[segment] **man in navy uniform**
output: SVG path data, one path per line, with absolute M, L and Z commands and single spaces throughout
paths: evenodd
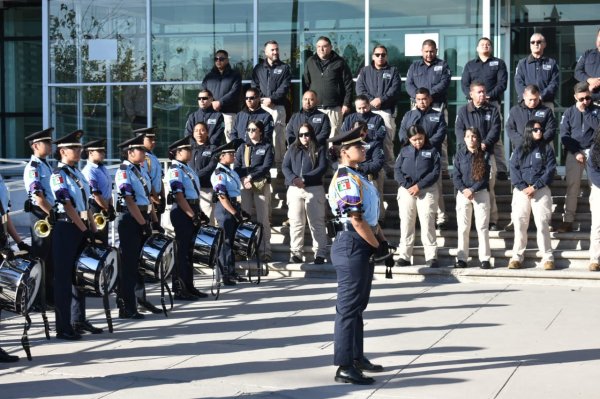
M 315 131 L 316 140 L 320 145 L 324 145 L 329 136 L 331 128 L 330 125 L 330 121 L 326 114 L 317 109 L 318 101 L 319 103 L 317 93 L 311 90 L 307 90 L 302 97 L 302 109 L 299 111 L 293 114 L 286 128 L 286 138 L 288 145 L 295 141 L 300 127 L 303 123 L 309 123 Z
M 273 140 L 273 131 L 274 125 L 272 115 L 261 107 L 259 91 L 257 88 L 250 88 L 246 90 L 245 97 L 245 107 L 234 117 L 233 125 L 229 139 L 231 140 L 239 138 L 245 140 L 247 139 L 247 134 L 246 129 L 250 121 L 262 121 L 266 129 L 263 133 L 265 140 L 274 145 Z
M 199 109 L 189 115 L 186 124 L 186 136 L 192 135 L 195 126 L 198 122 L 202 122 L 206 123 L 208 130 L 209 141 L 211 145 L 219 145 L 225 140 L 224 127 L 224 118 L 222 113 L 215 110 L 212 105 L 213 99 L 213 95 L 211 91 L 207 89 L 203 89 L 199 91 L 197 99 L 199 105 Z
M 600 30 L 599 28 L 596 38 L 596 48 L 588 49 L 579 59 L 575 68 L 575 78 L 579 81 L 588 83 L 592 98 L 595 104 L 600 106 Z

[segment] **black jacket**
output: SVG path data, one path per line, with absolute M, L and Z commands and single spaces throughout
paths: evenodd
M 222 74 L 219 71 L 216 67 L 213 67 L 211 71 L 205 76 L 202 82 L 202 88 L 207 89 L 211 91 L 215 100 L 221 102 L 221 108 L 220 112 L 227 113 L 238 113 L 241 107 L 241 77 L 240 73 L 229 65 L 228 64 Z
M 274 125 L 272 117 L 268 112 L 261 108 L 259 108 L 255 111 L 251 111 L 247 108 L 244 108 L 243 110 L 236 114 L 230 135 L 232 140 L 238 138 L 245 140 L 248 140 L 246 129 L 250 121 L 262 121 L 264 124 L 264 129 L 263 136 L 268 143 L 273 143 L 272 138 Z
M 510 161 L 510 176 L 511 182 L 517 189 L 522 190 L 532 185 L 536 190 L 545 186 L 549 186 L 553 181 L 556 170 L 556 161 L 554 151 L 550 145 L 544 145 L 545 149 L 543 151 L 539 145 L 533 147 L 531 152 L 521 159 L 522 147 L 518 147 L 511 156 Z
M 405 85 L 410 97 L 414 100 L 418 89 L 422 87 L 427 88 L 430 92 L 433 99 L 434 103 L 446 103 L 447 99 L 447 93 L 451 80 L 451 72 L 446 61 L 436 58 L 431 65 L 427 65 L 422 59 L 413 62 L 409 68 Z
M 488 104 L 484 104 L 480 108 L 476 108 L 471 101 L 468 104 L 460 108 L 457 115 L 455 126 L 456 144 L 464 143 L 464 133 L 467 128 L 472 126 L 478 128 L 482 138 L 482 143 L 486 144 L 487 152 L 493 153 L 493 148 L 500 137 L 500 131 L 501 125 L 499 112 L 497 108 Z
M 594 150 L 594 146 L 592 146 L 590 151 L 590 155 L 587 159 L 587 168 L 586 172 L 588 176 L 589 181 L 594 185 L 597 187 L 600 187 L 600 165 L 596 166 L 594 166 L 593 161 L 591 154 L 592 154 Z
M 319 145 L 324 145 L 329 137 L 331 128 L 329 117 L 317 109 L 315 108 L 309 111 L 302 109 L 298 112 L 293 114 L 286 127 L 286 138 L 288 145 L 292 144 L 295 140 L 300 127 L 304 123 L 309 123 L 313 128 L 315 132 L 316 140 Z
M 252 87 L 260 89 L 260 96 L 270 98 L 275 105 L 286 105 L 288 101 L 287 97 L 291 82 L 291 70 L 289 65 L 277 60 L 271 67 L 266 59 L 254 66 L 252 77 Z
M 215 111 L 211 106 L 205 110 L 200 108 L 196 111 L 190 114 L 186 123 L 186 135 L 192 135 L 196 123 L 201 122 L 206 123 L 208 128 L 209 142 L 214 145 L 220 145 L 224 139 L 224 122 L 222 113 Z
M 357 170 L 361 173 L 368 178 L 369 175 L 371 175 L 373 180 L 378 179 L 379 173 L 383 167 L 385 162 L 385 157 L 383 147 L 383 142 L 376 140 L 368 140 L 365 146 L 366 152 L 365 160 L 358 165 Z
M 344 59 L 336 53 L 333 50 L 330 57 L 326 62 L 322 62 L 316 54 L 308 58 L 305 65 L 304 74 L 304 83 L 305 91 L 308 89 L 314 90 L 318 96 L 320 105 L 326 107 L 333 107 L 345 105 L 350 107 L 352 102 L 353 78 L 350 70 Z
M 536 84 L 541 92 L 541 97 L 544 102 L 554 101 L 556 95 L 559 87 L 559 70 L 556 61 L 551 58 L 543 56 L 536 60 L 531 54 L 529 56 L 520 60 L 516 69 L 514 81 L 515 87 L 519 101 L 522 100 L 523 93 L 526 86 L 530 84 Z
M 283 158 L 282 169 L 285 179 L 285 185 L 289 186 L 293 185 L 293 179 L 298 178 L 303 179 L 305 186 L 318 186 L 323 184 L 323 176 L 327 169 L 326 146 L 318 146 L 316 153 L 316 161 L 313 165 L 308 149 L 305 147 L 300 147 L 293 145 L 288 148 Z
M 402 148 L 396 160 L 394 171 L 394 176 L 399 185 L 407 189 L 416 184 L 420 190 L 434 185 L 440 176 L 440 156 L 437 150 L 431 145 L 427 145 L 420 150 L 418 150 L 411 145 L 408 145 Z
M 342 127 L 342 131 L 346 132 L 351 130 L 355 122 L 359 121 L 366 122 L 368 129 L 368 134 L 369 140 L 376 140 L 383 142 L 386 136 L 387 132 L 383 119 L 380 115 L 370 112 L 362 114 L 356 112 L 346 115 L 343 121 Z
M 428 137 L 430 143 L 441 153 L 442 144 L 447 134 L 447 125 L 443 114 L 430 107 L 430 108 L 425 111 L 421 111 L 418 109 L 408 111 L 403 117 L 398 134 L 401 146 L 408 144 L 407 131 L 410 126 L 415 125 L 419 125 L 424 128 Z
M 362 68 L 359 72 L 356 82 L 356 95 L 366 95 L 371 101 L 375 98 L 381 98 L 381 104 L 380 109 L 390 113 L 394 113 L 396 109 L 396 104 L 400 98 L 401 88 L 401 79 L 400 74 L 397 68 L 388 64 L 384 67 L 380 69 L 375 68 L 372 62 L 371 65 Z
M 586 51 L 579 59 L 575 68 L 575 78 L 579 81 L 587 81 L 588 78 L 595 78 L 600 77 L 600 52 L 597 48 L 593 48 Z M 598 87 L 591 92 L 594 101 L 600 101 L 600 87 Z
M 530 109 L 521 101 L 520 103 L 511 108 L 508 120 L 506 124 L 505 129 L 509 136 L 514 149 L 522 144 L 525 125 L 530 120 L 534 120 L 539 121 L 544 131 L 543 137 L 546 143 L 552 142 L 556 134 L 557 122 L 551 109 L 545 106 L 540 102 L 537 108 Z
M 489 153 L 484 153 L 484 158 L 486 162 L 486 170 L 481 181 L 475 181 L 472 176 L 472 165 L 474 157 L 474 154 L 467 149 L 466 145 L 462 144 L 458 148 L 453 160 L 454 170 L 453 168 L 452 177 L 455 189 L 461 192 L 466 189 L 469 189 L 473 192 L 477 192 L 483 190 L 488 189 L 490 172 L 491 168 L 489 160 Z
M 188 163 L 189 167 L 198 175 L 200 182 L 200 186 L 203 188 L 213 188 L 210 180 L 211 176 L 217 165 L 218 161 L 213 152 L 217 147 L 214 145 L 208 144 L 200 145 L 192 138 L 190 142 L 192 146 L 192 158 Z
M 252 175 L 252 181 L 257 181 L 266 178 L 269 183 L 271 182 L 270 170 L 273 164 L 274 156 L 272 144 L 263 140 L 259 143 L 253 144 L 249 140 L 243 145 L 239 146 L 236 152 L 234 164 L 234 169 L 242 179 L 248 175 Z M 250 147 L 250 162 L 249 166 L 246 165 L 245 156 L 245 151 L 246 147 Z
M 600 123 L 600 108 L 592 103 L 583 113 L 579 111 L 575 105 L 568 108 L 564 113 L 561 120 L 560 133 L 562 143 L 568 152 L 575 154 L 580 151 L 591 147 L 594 139 L 594 133 Z
M 470 98 L 470 84 L 477 80 L 485 84 L 486 90 L 486 94 L 490 97 L 490 101 L 501 101 L 503 97 L 504 92 L 507 88 L 508 74 L 506 65 L 504 61 L 498 58 L 491 56 L 488 60 L 484 62 L 478 57 L 468 62 L 464 68 L 461 81 L 462 90 L 468 101 Z

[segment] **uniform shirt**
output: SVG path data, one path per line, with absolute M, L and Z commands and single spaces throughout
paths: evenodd
M 487 96 L 489 96 L 491 101 L 501 101 L 504 93 L 507 87 L 508 74 L 506 65 L 504 61 L 498 58 L 491 56 L 484 62 L 478 57 L 472 60 L 468 61 L 464 68 L 461 81 L 462 90 L 468 101 L 470 98 L 470 84 L 475 81 L 481 82 L 485 85 Z
M 380 200 L 378 192 L 374 185 L 363 176 L 355 170 L 346 166 L 340 166 L 331 181 L 328 192 L 328 200 L 332 213 L 338 216 L 342 223 L 349 223 L 349 217 L 350 213 L 360 212 L 365 221 L 371 226 L 377 226 L 379 215 L 379 204 Z
M 409 68 L 407 75 L 406 85 L 406 89 L 412 100 L 415 99 L 417 90 L 422 87 L 427 88 L 433 98 L 433 103 L 446 103 L 447 99 L 447 93 L 450 83 L 452 74 L 446 61 L 436 58 L 429 66 L 421 59 L 413 62 Z
M 486 144 L 487 151 L 492 153 L 494 146 L 500 137 L 500 131 L 501 125 L 499 112 L 497 108 L 488 104 L 485 104 L 478 108 L 474 106 L 472 102 L 460 108 L 457 115 L 455 126 L 455 132 L 457 145 L 464 142 L 464 132 L 469 127 L 477 127 L 482 137 L 482 143 Z
M 82 173 L 79 169 L 59 162 L 58 167 L 54 170 L 50 180 L 51 189 L 55 199 L 58 204 L 58 213 L 64 213 L 65 211 L 63 204 L 69 199 L 77 212 L 85 212 L 88 208 L 88 199 L 90 195 L 89 183 Z M 79 185 L 67 172 L 67 170 L 79 180 Z
M 401 88 L 401 78 L 397 68 L 388 64 L 377 70 L 372 61 L 371 65 L 363 67 L 359 73 L 356 82 L 356 95 L 366 95 L 370 101 L 376 98 L 381 98 L 381 103 L 380 110 L 384 111 L 391 114 L 395 112 L 397 103 L 400 98 Z
M 338 55 L 335 51 L 332 51 L 330 57 L 326 60 L 322 60 L 315 54 L 308 58 L 305 64 L 304 71 L 304 85 L 305 89 L 310 89 L 318 93 L 320 104 L 325 107 L 335 107 L 345 105 L 351 107 L 353 84 L 353 78 L 349 67 L 343 58 Z
M 148 196 L 150 192 L 151 187 L 150 178 L 145 169 L 138 165 L 133 164 L 126 159 L 120 166 L 119 169 L 115 175 L 115 185 L 121 199 L 127 196 L 133 196 L 136 204 L 140 206 L 146 206 L 150 204 L 150 200 Z M 148 195 L 146 193 L 143 182 L 145 183 L 148 191 Z M 134 171 L 136 168 L 141 180 Z M 121 201 L 121 205 L 125 206 L 125 202 Z
M 210 90 L 215 100 L 221 102 L 221 112 L 226 113 L 236 113 L 240 111 L 241 97 L 242 81 L 240 73 L 228 64 L 222 73 L 215 67 L 205 76 L 202 82 L 202 88 Z
M 470 189 L 474 193 L 483 190 L 487 190 L 489 186 L 489 178 L 491 168 L 489 159 L 489 153 L 484 152 L 485 172 L 483 177 L 480 181 L 475 181 L 472 176 L 472 169 L 474 154 L 467 149 L 466 145 L 462 144 L 458 148 L 453 160 L 454 170 L 453 168 L 452 176 L 454 187 L 461 192 L 466 189 Z
M 192 158 L 188 164 L 193 171 L 198 175 L 201 188 L 212 188 L 212 185 L 210 181 L 212 174 L 218 163 L 217 157 L 213 156 L 213 152 L 217 147 L 210 144 L 199 145 L 194 139 L 191 140 L 192 150 Z
M 586 51 L 579 59 L 576 65 L 574 75 L 577 80 L 583 82 L 590 78 L 596 78 L 600 77 L 600 51 L 595 48 Z M 592 93 L 592 97 L 594 101 L 600 101 L 600 88 L 596 88 Z
M 600 108 L 592 103 L 584 112 L 580 112 L 575 105 L 568 108 L 562 116 L 560 128 L 561 141 L 567 151 L 575 154 L 583 150 L 590 148 L 593 142 L 594 134 L 600 123 Z
M 252 75 L 252 87 L 259 88 L 261 97 L 269 97 L 273 103 L 277 105 L 285 105 L 287 102 L 287 97 L 291 83 L 291 70 L 289 65 L 277 60 L 271 66 L 266 59 L 263 62 L 259 63 L 254 67 Z
M 357 170 L 361 173 L 368 178 L 370 174 L 373 180 L 377 179 L 379 173 L 383 167 L 385 162 L 385 157 L 383 148 L 383 144 L 377 140 L 367 140 L 364 146 L 366 152 L 365 157 L 365 161 L 359 163 Z
M 558 90 L 559 82 L 559 70 L 556 61 L 551 58 L 543 56 L 537 59 L 531 55 L 520 60 L 517 66 L 514 79 L 515 87 L 519 101 L 522 100 L 523 93 L 526 86 L 530 84 L 535 84 L 540 89 L 542 101 L 546 102 L 553 101 Z
M 416 184 L 420 190 L 434 185 L 440 176 L 440 156 L 437 150 L 433 146 L 429 145 L 424 146 L 420 151 L 411 145 L 408 145 L 402 148 L 396 160 L 394 171 L 395 180 L 403 187 L 407 189 Z
M 447 125 L 444 117 L 441 112 L 436 111 L 431 107 L 424 111 L 417 109 L 408 111 L 403 117 L 398 134 L 401 146 L 408 144 L 407 132 L 409 127 L 413 125 L 419 125 L 423 127 L 431 144 L 440 152 L 444 140 L 445 140 L 447 133 Z
M 551 109 L 545 106 L 540 102 L 536 108 L 530 109 L 522 102 L 511 108 L 505 130 L 508 133 L 514 149 L 522 144 L 525 125 L 530 120 L 534 120 L 539 122 L 544 130 L 543 134 L 544 142 L 551 143 L 556 135 L 557 121 Z
M 36 200 L 32 196 L 33 194 L 42 193 L 50 204 L 53 205 L 55 201 L 50 185 L 50 178 L 52 174 L 52 171 L 45 159 L 43 160 L 33 155 L 32 154 L 30 161 L 25 165 L 23 178 L 26 191 L 30 197 L 33 205 L 38 205 Z
M 186 124 L 186 135 L 193 135 L 194 126 L 199 122 L 203 122 L 207 125 L 208 131 L 208 135 L 210 144 L 219 146 L 224 138 L 224 121 L 222 113 L 215 111 L 211 106 L 206 109 L 199 108 L 199 109 L 189 115 Z
M 554 151 L 550 145 L 544 145 L 545 149 L 541 149 L 539 145 L 533 147 L 530 153 L 522 159 L 522 147 L 518 147 L 511 156 L 510 161 L 510 176 L 511 182 L 518 190 L 523 190 L 529 186 L 533 186 L 537 190 L 545 186 L 549 186 L 553 180 L 556 169 L 556 163 Z
M 142 169 L 144 169 L 150 178 L 151 183 L 151 187 L 156 193 L 160 193 L 162 190 L 162 169 L 161 164 L 157 157 L 151 152 L 147 150 L 145 160 L 142 164 Z
M 314 108 L 314 109 L 307 111 L 303 109 L 293 114 L 286 127 L 286 138 L 289 147 L 296 139 L 300 126 L 304 123 L 309 123 L 313 128 L 315 132 L 316 140 L 320 145 L 324 145 L 329 137 L 331 128 L 329 117 L 318 109 Z
M 81 172 L 89 183 L 91 194 L 99 194 L 103 199 L 108 200 L 111 198 L 112 192 L 112 181 L 106 166 L 103 164 L 98 165 L 88 160 L 86 165 Z
M 199 199 L 199 179 L 195 173 L 188 165 L 177 160 L 173 160 L 168 171 L 168 177 L 171 193 L 175 194 L 180 192 L 183 193 L 185 198 L 190 200 Z
M 294 178 L 301 178 L 306 186 L 317 186 L 322 185 L 322 179 L 327 169 L 326 146 L 321 146 L 317 148 L 315 156 L 314 164 L 307 148 L 302 146 L 291 145 L 285 153 L 281 168 L 285 178 L 285 186 L 292 186 Z
M 274 156 L 273 145 L 263 140 L 255 144 L 248 141 L 243 145 L 239 146 L 236 152 L 234 164 L 234 169 L 241 178 L 251 175 L 251 181 L 257 181 L 266 178 L 269 184 L 271 181 L 270 170 L 273 165 Z M 246 147 L 249 147 L 250 153 L 250 160 L 249 167 L 246 163 L 246 157 L 245 155 Z
M 359 121 L 366 122 L 368 129 L 368 136 L 370 140 L 375 140 L 383 142 L 387 134 L 387 131 L 382 117 L 370 111 L 362 114 L 357 112 L 347 115 L 344 119 L 342 126 L 342 131 L 346 132 L 351 130 L 355 122 Z
M 229 167 L 220 163 L 219 163 L 211 176 L 211 181 L 214 192 L 218 195 L 228 196 L 230 198 L 236 198 L 240 196 L 242 184 L 240 179 L 237 173 Z
M 8 213 L 10 206 L 10 195 L 7 187 L 1 175 L 0 177 L 0 202 L 2 206 L 3 213 L 0 212 L 1 215 Z
M 600 165 L 596 166 L 594 166 L 593 161 L 591 155 L 593 152 L 594 147 L 593 145 L 590 151 L 590 156 L 587 157 L 587 168 L 586 172 L 591 183 L 598 188 L 600 188 Z
M 248 108 L 244 108 L 242 111 L 236 114 L 230 135 L 231 140 L 239 138 L 245 140 L 249 139 L 246 130 L 250 121 L 260 121 L 264 123 L 264 127 L 263 136 L 268 142 L 273 143 L 273 133 L 274 125 L 272 117 L 270 113 L 261 108 L 254 111 L 249 110 Z

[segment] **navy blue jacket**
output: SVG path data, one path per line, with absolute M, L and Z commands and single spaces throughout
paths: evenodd
M 286 127 L 286 138 L 288 145 L 292 144 L 295 140 L 300 127 L 304 123 L 309 123 L 313 128 L 315 132 L 316 140 L 319 145 L 324 145 L 329 137 L 331 131 L 331 127 L 329 117 L 317 109 L 315 108 L 309 111 L 302 109 L 298 112 L 294 113 L 290 119 Z
M 455 126 L 456 144 L 464 143 L 464 133 L 467 128 L 472 126 L 478 128 L 482 136 L 482 143 L 486 144 L 487 152 L 493 153 L 493 148 L 500 137 L 500 131 L 501 125 L 499 112 L 497 108 L 488 104 L 484 104 L 480 108 L 476 108 L 471 101 L 468 104 L 460 108 L 457 115 Z
M 406 113 L 402 119 L 398 135 L 401 146 L 408 144 L 407 131 L 410 126 L 415 125 L 419 125 L 424 128 L 430 142 L 440 153 L 442 145 L 447 133 L 447 126 L 443 113 L 436 111 L 431 107 L 423 112 L 418 109 L 411 110 Z
M 579 59 L 576 65 L 574 75 L 576 80 L 584 82 L 591 78 L 596 78 L 600 77 L 600 51 L 595 48 L 586 51 Z M 592 97 L 594 101 L 600 101 L 600 88 L 596 88 L 592 93 Z
M 401 149 L 396 161 L 394 172 L 395 180 L 403 187 L 407 189 L 416 184 L 420 190 L 434 185 L 440 176 L 440 156 L 437 150 L 431 145 L 427 145 L 420 150 L 418 150 L 411 145 L 407 145 Z
M 556 135 L 557 121 L 551 109 L 545 106 L 540 102 L 536 108 L 530 109 L 522 102 L 512 107 L 510 111 L 508 120 L 506 124 L 505 129 L 509 136 L 514 149 L 522 144 L 525 125 L 530 120 L 534 120 L 539 121 L 544 131 L 543 136 L 545 143 L 551 143 Z
M 378 69 L 371 62 L 371 65 L 364 67 L 360 70 L 356 81 L 355 90 L 357 95 L 366 95 L 370 101 L 376 98 L 381 98 L 381 104 L 380 109 L 392 114 L 395 112 L 397 103 L 400 98 L 401 88 L 401 79 L 400 74 L 396 67 L 387 64 L 384 68 Z
M 238 138 L 246 140 L 248 139 L 246 129 L 250 121 L 260 121 L 264 123 L 264 128 L 263 135 L 264 139 L 270 143 L 273 143 L 272 138 L 274 125 L 272 117 L 268 112 L 261 108 L 251 112 L 246 106 L 243 110 L 236 114 L 230 135 L 232 140 Z
M 269 183 L 271 182 L 270 170 L 273 164 L 274 156 L 272 144 L 263 140 L 259 143 L 253 144 L 249 140 L 243 145 L 239 146 L 236 152 L 234 164 L 234 169 L 241 179 L 248 175 L 252 175 L 252 181 L 257 181 L 266 178 Z M 246 166 L 245 157 L 245 149 L 248 145 L 250 148 L 250 163 L 249 167 Z
M 326 146 L 321 146 L 317 147 L 316 158 L 316 164 L 313 164 L 307 148 L 303 146 L 299 147 L 295 145 L 291 145 L 288 149 L 284 156 L 282 165 L 282 169 L 285 179 L 285 186 L 291 186 L 295 178 L 302 178 L 306 187 L 323 185 L 323 176 L 327 169 Z
M 222 113 L 215 111 L 211 106 L 204 110 L 200 108 L 196 111 L 190 114 L 186 123 L 186 135 L 193 135 L 193 130 L 196 123 L 201 122 L 206 123 L 208 128 L 209 142 L 214 145 L 220 145 L 224 139 L 224 122 Z
M 559 85 L 559 71 L 558 66 L 555 60 L 551 58 L 543 56 L 536 60 L 531 54 L 529 56 L 520 60 L 517 66 L 514 81 L 517 94 L 519 101 L 522 100 L 523 93 L 526 86 L 530 84 L 536 84 L 541 92 L 541 97 L 543 102 L 554 101 Z
M 304 92 L 308 89 L 314 90 L 317 94 L 320 101 L 320 105 L 326 107 L 335 107 L 345 105 L 350 107 L 352 102 L 353 78 L 349 67 L 343 58 L 339 56 L 336 52 L 332 51 L 330 57 L 326 62 L 322 62 L 316 54 L 308 58 L 305 64 L 304 73 Z
M 594 132 L 598 127 L 600 123 L 600 108 L 592 103 L 583 113 L 578 110 L 575 105 L 568 108 L 564 113 L 561 120 L 560 131 L 561 141 L 567 151 L 575 154 L 583 150 L 590 148 L 593 142 L 594 136 Z
M 592 160 L 591 156 L 587 158 L 587 169 L 586 171 L 590 182 L 597 187 L 600 187 L 600 165 L 597 167 L 594 166 Z M 590 154 L 593 152 L 594 146 L 592 146 L 592 148 L 590 152 Z
M 535 146 L 525 158 L 521 160 L 522 147 L 518 147 L 512 154 L 510 160 L 510 175 L 511 183 L 521 191 L 529 186 L 533 186 L 537 190 L 546 186 L 550 186 L 554 178 L 556 170 L 556 161 L 554 151 L 550 145 L 545 145 L 545 150 L 541 150 L 540 146 Z
M 491 101 L 501 101 L 504 93 L 507 87 L 508 74 L 505 62 L 501 59 L 491 56 L 488 60 L 484 62 L 478 57 L 470 61 L 465 65 L 462 76 L 461 83 L 463 92 L 468 100 L 470 99 L 470 84 L 475 81 L 481 82 L 485 85 L 487 96 L 489 96 Z
M 202 88 L 207 89 L 211 91 L 215 100 L 221 102 L 221 108 L 220 112 L 227 113 L 238 113 L 241 107 L 241 77 L 240 73 L 229 65 L 228 64 L 222 74 L 219 71 L 216 67 L 213 67 L 211 71 L 205 76 L 202 82 Z
M 489 153 L 484 153 L 484 158 L 486 162 L 486 171 L 481 181 L 475 181 L 472 176 L 472 167 L 474 156 L 474 154 L 470 152 L 464 144 L 460 144 L 458 148 L 453 160 L 454 170 L 453 168 L 452 177 L 455 189 L 461 192 L 466 189 L 470 189 L 474 193 L 479 191 L 488 189 L 490 172 L 491 168 L 489 160 Z
M 213 188 L 210 180 L 211 176 L 217 165 L 218 161 L 217 157 L 214 156 L 214 150 L 218 147 L 210 144 L 200 145 L 192 138 L 190 142 L 192 146 L 192 159 L 188 162 L 188 166 L 198 175 L 200 182 L 200 186 L 203 188 Z
M 368 178 L 368 175 L 372 175 L 372 181 L 378 178 L 379 173 L 383 167 L 385 162 L 385 157 L 382 142 L 377 140 L 367 140 L 367 144 L 365 146 L 366 151 L 365 160 L 359 164 L 357 170 L 362 174 Z
M 368 136 L 370 140 L 376 140 L 383 142 L 387 132 L 383 119 L 380 115 L 370 112 L 362 114 L 356 112 L 347 115 L 344 119 L 342 126 L 342 131 L 347 132 L 351 130 L 355 122 L 360 121 L 367 123 L 368 131 Z
M 446 103 L 447 99 L 447 93 L 451 80 L 451 72 L 446 61 L 436 58 L 429 67 L 422 59 L 413 62 L 409 68 L 405 84 L 406 89 L 412 100 L 415 99 L 417 90 L 422 87 L 427 88 L 430 92 L 433 98 L 433 103 Z
M 271 67 L 266 59 L 254 66 L 251 86 L 260 89 L 260 96 L 270 98 L 275 105 L 286 105 L 288 101 L 287 97 L 291 82 L 291 70 L 289 65 L 276 60 Z

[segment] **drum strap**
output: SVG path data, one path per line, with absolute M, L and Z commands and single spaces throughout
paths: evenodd
M 200 199 L 200 191 L 196 184 L 195 180 L 192 174 L 188 172 L 185 168 L 182 167 L 178 168 L 181 170 L 189 177 L 193 184 L 193 186 L 197 194 L 199 199 Z
M 73 173 L 71 169 L 66 165 L 61 168 L 71 179 L 75 181 L 81 192 L 82 197 L 84 204 L 84 205 L 87 209 L 88 202 L 87 199 L 87 195 L 84 187 L 82 183 L 75 173 Z
M 147 185 L 146 181 L 143 177 L 140 172 L 134 164 L 131 169 L 138 179 L 142 184 L 145 194 L 150 203 L 150 206 L 152 206 L 151 196 L 150 191 Z
M 8 238 L 8 233 L 7 229 L 8 225 L 8 212 L 6 212 L 0 200 L 0 209 L 2 233 L 4 234 L 4 236 Z

